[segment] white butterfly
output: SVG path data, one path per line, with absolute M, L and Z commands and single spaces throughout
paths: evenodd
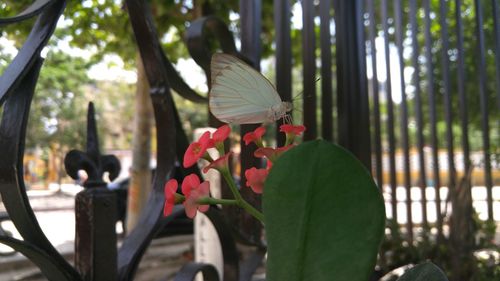
M 291 102 L 283 102 L 277 92 L 275 87 L 270 81 L 257 71 L 241 60 L 233 56 L 226 54 L 217 53 L 212 56 L 211 67 L 211 89 L 209 93 L 209 108 L 213 115 L 218 119 L 226 123 L 247 124 L 270 122 L 274 122 L 286 116 L 288 112 L 293 108 Z

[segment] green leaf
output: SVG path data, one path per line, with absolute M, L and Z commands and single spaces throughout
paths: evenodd
M 373 271 L 379 246 L 384 230 L 385 212 L 382 196 L 369 173 L 358 160 L 343 148 L 327 142 L 319 140 L 302 144 L 285 153 L 274 165 L 266 181 L 263 196 L 263 206 L 268 244 L 267 281 L 325 280 L 332 281 L 366 281 Z
M 418 265 L 410 269 L 403 274 L 397 281 L 448 281 L 446 276 L 437 266 L 430 262 L 426 262 Z

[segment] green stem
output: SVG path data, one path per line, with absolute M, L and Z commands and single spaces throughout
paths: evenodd
M 174 193 L 175 199 L 175 203 L 177 204 L 181 203 L 185 201 L 185 196 L 182 195 L 178 193 Z
M 222 169 L 221 173 L 228 184 L 232 193 L 236 200 L 238 206 L 244 209 L 250 214 L 260 221 L 262 223 L 264 223 L 264 219 L 263 214 L 256 209 L 251 205 L 243 199 L 236 186 L 228 169 Z
M 236 205 L 238 204 L 237 200 L 229 199 L 218 199 L 209 197 L 205 197 L 197 200 L 197 203 L 202 204 L 213 205 L 217 204 L 226 205 Z

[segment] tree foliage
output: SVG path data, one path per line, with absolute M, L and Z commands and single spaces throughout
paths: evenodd
M 82 1 L 68 1 L 61 23 L 55 33 L 55 39 L 51 42 L 56 45 L 59 40 L 68 40 L 72 46 L 84 49 L 91 49 L 94 53 L 93 59 L 97 62 L 101 61 L 104 55 L 112 53 L 117 54 L 130 66 L 135 65 L 135 39 L 129 21 L 125 1 L 107 0 L 84 0 Z M 216 1 L 212 0 L 196 1 L 189 0 L 178 1 L 170 0 L 166 1 L 156 0 L 147 1 L 151 8 L 156 27 L 164 48 L 170 59 L 175 62 L 179 57 L 187 57 L 187 51 L 184 42 L 184 34 L 191 21 L 203 15 L 215 14 L 226 22 L 230 22 L 229 15 L 238 11 L 238 0 L 224 1 Z M 28 0 L 6 0 L 0 6 L 0 17 L 12 16 L 20 12 L 32 2 Z M 29 31 L 31 26 L 31 21 L 26 23 L 10 26 L 3 30 L 3 33 L 16 41 L 18 46 L 22 45 L 22 41 Z
M 86 111 L 86 102 L 82 86 L 91 81 L 87 75 L 88 63 L 82 58 L 74 57 L 59 51 L 47 53 L 46 61 L 42 68 L 31 107 L 27 130 L 26 145 L 27 148 L 43 147 L 48 147 L 55 143 L 63 145 L 71 145 L 76 148 L 81 148 L 86 141 L 80 136 L 84 135 L 85 129 Z M 0 65 L 0 71 L 3 71 L 7 64 L 11 60 L 10 56 L 4 53 Z

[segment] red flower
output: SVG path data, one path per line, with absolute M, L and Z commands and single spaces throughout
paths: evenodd
M 197 211 L 205 212 L 209 209 L 209 205 L 202 205 L 197 202 L 201 198 L 209 196 L 209 191 L 210 185 L 208 181 L 205 181 L 197 186 L 197 187 L 192 189 L 184 202 L 185 211 L 186 215 L 190 218 L 194 218 Z
M 216 145 L 225 141 L 228 137 L 231 131 L 230 127 L 226 124 L 218 128 L 213 134 L 212 140 L 214 141 L 215 145 Z
M 252 142 L 253 142 L 259 147 L 263 147 L 262 142 L 262 137 L 265 133 L 266 131 L 265 127 L 261 126 L 257 128 L 252 132 L 249 132 L 244 135 L 243 139 L 246 145 L 248 145 Z
M 228 152 L 228 153 L 217 159 L 205 167 L 203 170 L 204 173 L 207 173 L 209 169 L 213 168 L 219 171 L 220 172 L 225 169 L 228 169 L 228 160 L 231 154 L 231 152 Z
M 186 151 L 184 155 L 183 164 L 184 167 L 187 168 L 195 164 L 205 153 L 208 148 L 212 146 L 212 141 L 210 138 L 210 134 L 207 130 L 200 138 L 197 142 L 194 142 L 190 144 Z
M 183 180 L 181 188 L 183 194 L 187 197 L 189 197 L 192 190 L 196 189 L 200 184 L 200 180 L 196 174 L 191 174 L 187 176 Z
M 254 167 L 250 168 L 245 171 L 245 176 L 247 180 L 246 185 L 250 187 L 255 193 L 260 194 L 263 192 L 264 182 L 268 175 L 268 170 L 266 169 L 257 169 Z
M 305 126 L 301 125 L 293 126 L 295 125 L 288 124 L 284 124 L 280 126 L 280 132 L 283 132 L 287 134 L 291 134 L 295 136 L 298 136 L 302 134 L 305 130 L 306 129 Z
M 175 194 L 177 190 L 178 184 L 178 183 L 175 179 L 171 179 L 165 184 L 164 189 L 165 202 L 164 204 L 163 215 L 166 216 L 170 215 L 172 213 L 174 205 L 175 205 Z
M 301 135 L 305 130 L 306 129 L 305 126 L 301 125 L 293 126 L 295 125 L 288 124 L 284 124 L 280 126 L 280 132 L 282 132 L 286 133 L 286 144 L 291 144 L 294 140 L 295 137 Z
M 254 156 L 258 158 L 262 158 L 265 157 L 271 161 L 274 162 L 280 155 L 288 150 L 294 146 L 295 145 L 287 145 L 289 146 L 280 147 L 275 149 L 273 148 L 267 147 L 259 148 L 254 152 Z

